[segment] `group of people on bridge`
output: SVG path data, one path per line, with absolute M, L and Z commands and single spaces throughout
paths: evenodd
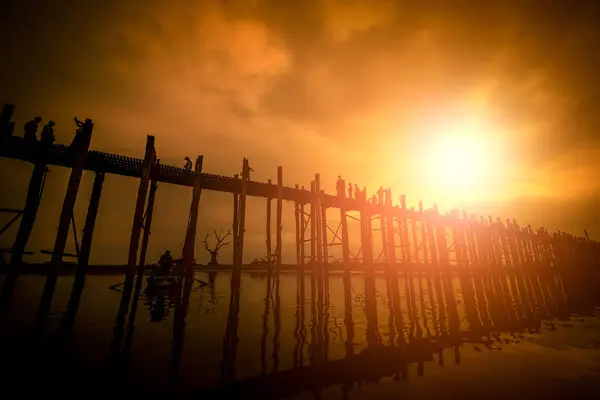
M 352 183 L 348 183 L 347 191 L 345 187 L 345 181 L 339 175 L 336 183 L 336 192 L 338 197 L 346 198 L 346 192 L 347 194 L 347 198 L 352 200 L 353 198 L 358 201 L 367 202 L 367 201 L 371 204 L 386 204 L 386 192 L 381 186 L 378 190 L 377 193 L 372 195 L 371 197 L 367 199 L 367 195 L 366 186 L 361 189 L 356 183 L 353 187 Z
M 40 142 L 43 144 L 50 146 L 54 144 L 56 140 L 54 127 L 56 126 L 55 122 L 51 120 L 46 124 L 42 128 L 39 139 L 37 135 L 39 130 L 39 126 L 43 120 L 39 115 L 24 124 L 23 130 L 24 130 L 23 136 L 26 141 L 31 142 Z M 13 136 L 15 133 L 15 121 L 10 121 L 6 126 L 2 135 L 5 137 Z M 79 133 L 83 128 L 86 123 L 92 123 L 88 118 L 85 122 L 81 121 L 76 117 L 73 118 L 77 127 L 76 133 Z

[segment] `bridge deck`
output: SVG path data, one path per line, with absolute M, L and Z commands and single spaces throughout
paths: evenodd
M 38 142 L 32 143 L 26 142 L 22 137 L 9 137 L 0 149 L 0 157 L 24 160 L 33 163 L 44 158 L 47 164 L 71 168 L 73 161 L 69 145 L 55 144 L 49 149 Z M 86 170 L 130 177 L 141 178 L 142 159 L 123 156 L 116 154 L 90 150 L 87 155 L 84 168 Z M 160 182 L 189 187 L 193 187 L 193 172 L 175 166 L 160 164 L 158 175 L 152 177 Z M 240 193 L 241 179 L 236 180 L 232 177 L 208 173 L 202 173 L 203 182 L 202 187 L 207 190 L 232 193 Z M 378 213 L 382 207 L 371 204 L 327 194 L 322 194 L 322 204 L 326 207 L 340 208 L 344 205 L 349 211 L 362 209 L 367 206 L 372 213 Z M 277 185 L 254 181 L 249 181 L 247 187 L 247 195 L 256 197 L 277 198 Z M 304 203 L 310 203 L 313 195 L 310 191 L 283 186 L 282 191 L 282 200 Z M 411 210 L 397 210 L 405 213 L 406 218 L 419 218 L 419 213 Z

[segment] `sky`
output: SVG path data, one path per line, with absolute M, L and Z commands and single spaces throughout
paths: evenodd
M 516 218 L 518 222 L 581 235 L 586 227 L 595 239 L 600 239 L 600 182 L 599 92 L 600 6 L 595 2 L 488 0 L 386 1 L 333 0 L 161 1 L 154 0 L 56 1 L 4 0 L 0 14 L 3 60 L 0 64 L 0 102 L 14 102 L 17 129 L 35 115 L 56 121 L 57 142 L 70 142 L 74 132 L 73 116 L 95 120 L 92 148 L 142 158 L 146 135 L 154 134 L 160 162 L 183 166 L 183 158 L 204 154 L 204 171 L 226 175 L 240 173 L 243 157 L 249 158 L 254 180 L 276 179 L 278 165 L 282 165 L 284 185 L 309 185 L 315 173 L 321 173 L 324 190 L 334 192 L 337 175 L 372 192 L 380 186 L 390 187 L 395 198 L 406 193 L 409 206 L 438 204 L 442 212 L 455 208 L 484 215 Z M 92 252 L 92 263 L 125 263 L 138 181 L 110 175 L 106 180 Z M 149 252 L 151 259 L 168 247 L 176 254 L 181 251 L 192 190 L 160 184 Z M 29 250 L 51 249 L 69 172 L 55 166 L 51 169 Z M 230 228 L 232 218 L 232 195 L 206 192 L 202 194 L 196 251 L 200 262 L 208 258 L 201 240 L 208 231 Z M 0 160 L 1 207 L 22 207 L 32 166 L 12 160 Z M 265 200 L 249 199 L 245 260 L 265 256 Z M 284 205 L 284 261 L 294 261 L 293 204 Z M 83 226 L 93 175 L 85 173 L 76 208 L 77 231 Z M 16 227 L 0 237 L 0 247 L 11 247 Z M 231 249 L 226 249 L 223 261 L 229 262 Z M 330 210 L 332 226 L 337 215 Z

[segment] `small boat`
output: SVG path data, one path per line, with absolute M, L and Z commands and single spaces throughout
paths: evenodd
M 162 276 L 151 276 L 147 278 L 147 286 L 146 291 L 154 292 L 157 291 L 169 291 L 179 286 L 182 280 L 176 276 L 170 276 L 166 277 Z

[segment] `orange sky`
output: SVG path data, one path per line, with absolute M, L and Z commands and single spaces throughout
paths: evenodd
M 587 227 L 599 239 L 600 147 L 598 104 L 598 6 L 586 1 L 576 8 L 531 0 L 519 7 L 512 1 L 487 1 L 485 9 L 467 1 L 425 2 L 423 8 L 410 1 L 315 0 L 298 2 L 264 1 L 87 1 L 77 5 L 65 1 L 43 2 L 24 20 L 30 1 L 21 1 L 1 12 L 3 36 L 12 38 L 3 52 L 11 61 L 0 64 L 1 100 L 15 102 L 18 127 L 35 114 L 57 121 L 58 142 L 69 142 L 73 133 L 72 116 L 96 120 L 92 148 L 142 157 L 145 134 L 155 134 L 159 157 L 165 163 L 182 164 L 183 157 L 205 154 L 205 171 L 229 175 L 240 172 L 242 156 L 249 158 L 256 180 L 275 178 L 278 164 L 284 167 L 284 183 L 308 185 L 315 172 L 321 172 L 326 190 L 334 191 L 336 175 L 374 190 L 380 185 L 391 187 L 395 195 L 406 193 L 410 207 L 423 198 L 426 208 L 437 202 L 443 212 L 457 206 L 471 212 L 516 218 L 521 223 L 581 233 Z M 108 177 L 91 262 L 125 262 L 137 183 L 131 179 Z M 154 258 L 167 246 L 178 254 L 182 245 L 191 190 L 161 185 L 150 252 Z M 30 247 L 35 250 L 51 248 L 67 178 L 66 172 L 53 167 Z M 29 165 L 1 160 L 0 185 L 4 207 L 20 207 L 25 195 Z M 199 235 L 212 228 L 226 228 L 231 222 L 231 195 L 203 194 Z M 248 258 L 264 255 L 264 201 L 252 199 L 247 236 Z M 292 205 L 286 205 L 284 261 L 293 261 Z M 77 206 L 78 223 L 82 226 L 92 178 L 85 177 Z M 0 238 L 3 247 L 10 246 L 14 231 Z M 458 180 L 455 170 L 463 171 L 466 176 Z

